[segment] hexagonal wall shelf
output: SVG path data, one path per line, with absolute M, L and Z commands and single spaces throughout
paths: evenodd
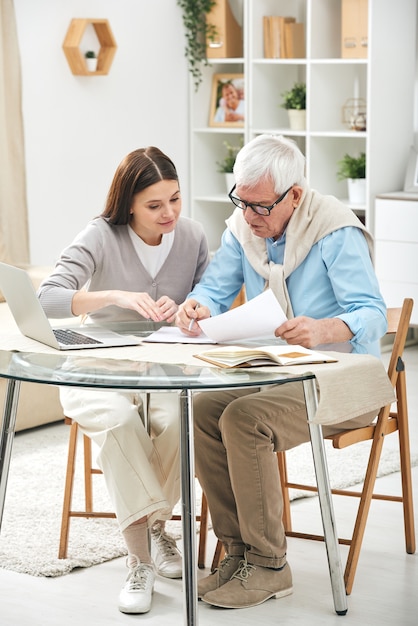
M 74 18 L 71 22 L 66 35 L 63 45 L 63 50 L 73 74 L 86 76 L 90 75 L 105 75 L 109 72 L 117 46 L 107 19 Z M 84 56 L 79 47 L 86 29 L 90 25 L 92 25 L 97 36 L 100 46 L 98 57 L 97 70 L 91 73 L 87 68 Z

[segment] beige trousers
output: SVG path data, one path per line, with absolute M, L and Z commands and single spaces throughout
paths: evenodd
M 103 472 L 107 487 L 121 530 L 144 516 L 148 516 L 149 526 L 157 519 L 170 519 L 173 507 L 180 498 L 179 429 L 179 394 L 167 392 L 150 394 L 150 417 L 152 428 L 151 437 L 148 433 L 141 418 L 143 394 L 129 392 L 88 390 L 68 387 L 60 387 L 60 399 L 65 415 L 77 421 L 83 433 L 89 436 L 99 449 L 97 459 L 98 465 Z
M 276 451 L 289 449 L 310 440 L 302 384 L 297 382 L 283 385 L 251 390 L 230 390 L 223 392 L 203 392 L 195 395 L 194 406 L 196 474 L 207 497 L 215 534 L 223 543 L 228 554 L 243 555 L 246 551 L 248 562 L 256 565 L 274 568 L 282 567 L 286 561 L 286 539 L 282 523 L 283 502 L 279 477 Z M 338 428 L 324 427 L 324 435 L 341 430 L 369 424 L 377 416 L 377 411 L 340 424 Z

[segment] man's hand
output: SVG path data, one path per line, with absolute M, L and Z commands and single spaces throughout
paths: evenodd
M 180 305 L 175 319 L 175 323 L 183 333 L 189 336 L 198 336 L 202 332 L 198 324 L 198 320 L 209 318 L 211 315 L 208 307 L 200 305 L 198 301 L 194 299 L 190 299 L 185 301 L 182 305 Z
M 299 316 L 285 322 L 275 330 L 275 336 L 281 338 L 290 344 L 303 346 L 307 348 L 312 348 L 321 344 L 336 343 L 348 341 L 353 337 L 353 334 L 345 323 L 341 320 L 337 318 L 322 319 L 318 320 L 304 316 Z

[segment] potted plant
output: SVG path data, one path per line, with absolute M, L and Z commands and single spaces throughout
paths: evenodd
M 211 10 L 216 4 L 216 0 L 177 0 L 177 4 L 183 10 L 183 23 L 185 30 L 186 42 L 185 55 L 188 60 L 189 71 L 193 78 L 196 92 L 202 80 L 202 75 L 201 64 L 208 65 L 206 48 L 208 40 L 213 40 L 217 34 L 216 27 L 208 23 L 206 19 Z
M 342 180 L 346 179 L 348 184 L 348 195 L 350 203 L 357 204 L 364 204 L 366 199 L 366 156 L 364 152 L 362 152 L 357 156 L 351 156 L 347 152 L 339 162 L 338 160 L 337 179 Z
M 226 149 L 226 154 L 222 160 L 216 162 L 218 168 L 218 172 L 225 174 L 226 184 L 228 193 L 232 188 L 235 182 L 233 174 L 233 169 L 236 157 L 238 153 L 241 149 L 243 145 L 243 139 L 241 138 L 239 145 L 231 145 L 228 141 L 224 141 L 223 144 Z
M 293 130 L 305 130 L 306 126 L 306 84 L 298 82 L 294 84 L 292 88 L 282 93 L 281 95 L 283 99 L 281 106 L 288 111 L 290 128 Z
M 89 72 L 95 72 L 97 68 L 97 62 L 98 60 L 96 54 L 93 50 L 90 50 L 86 51 L 84 56 L 85 56 L 87 68 Z

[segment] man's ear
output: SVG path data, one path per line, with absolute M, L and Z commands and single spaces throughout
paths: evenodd
M 302 187 L 295 185 L 294 187 L 293 185 L 291 192 L 293 195 L 293 202 L 295 209 L 299 204 L 304 191 Z

